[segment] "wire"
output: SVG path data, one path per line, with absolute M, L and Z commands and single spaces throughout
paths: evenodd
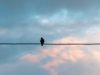
M 64 44 L 58 43 L 45 43 L 42 45 L 100 45 L 100 43 L 68 43 Z M 41 43 L 0 43 L 0 45 L 41 45 Z

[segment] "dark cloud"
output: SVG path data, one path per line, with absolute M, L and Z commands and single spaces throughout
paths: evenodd
M 41 0 L 43 1 L 39 0 L 16 0 L 18 1 L 14 0 L 15 1 L 11 0 L 7 1 L 8 0 L 1 0 L 0 3 L 1 3 L 0 6 L 1 11 L 0 16 L 0 27 L 10 28 L 18 26 L 24 26 L 29 25 L 26 22 L 27 18 L 29 18 L 29 16 L 34 15 L 42 15 L 49 16 L 55 13 L 56 12 L 58 12 L 63 8 L 67 10 L 68 10 L 70 17 L 71 15 L 73 19 L 74 17 L 72 16 L 76 16 L 74 15 L 79 14 L 79 12 L 84 14 L 85 13 L 87 17 L 94 18 L 93 15 L 95 16 L 99 14 L 96 12 L 100 11 L 98 10 L 99 4 L 100 2 L 97 0 L 93 1 L 95 0 L 90 1 L 92 0 L 80 0 L 82 1 L 78 0 L 58 0 L 60 1 L 56 0 Z
M 6 12 L 8 9 L 10 13 L 11 11 L 15 12 L 19 10 L 21 11 L 19 12 L 21 15 L 21 12 L 24 12 L 25 14 L 25 11 L 28 12 L 32 11 L 32 14 L 34 12 L 41 13 L 39 14 L 44 13 L 45 13 L 45 12 L 49 14 L 51 12 L 58 10 L 62 8 L 65 8 L 71 10 L 71 9 L 75 11 L 76 10 L 80 10 L 78 11 L 82 10 L 86 10 L 90 8 L 92 9 L 93 8 L 98 8 L 99 6 L 100 1 L 98 0 L 80 0 L 82 1 L 78 0 L 58 0 L 60 1 L 56 0 L 41 0 L 43 1 L 39 0 L 27 0 L 29 1 L 25 0 L 16 0 L 18 1 L 14 0 L 8 0 L 10 1 L 4 0 L 2 0 L 0 1 L 3 6 L 4 9 L 5 7 Z

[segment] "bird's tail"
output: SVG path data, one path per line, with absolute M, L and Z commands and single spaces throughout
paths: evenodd
M 43 46 L 43 44 L 40 45 Z

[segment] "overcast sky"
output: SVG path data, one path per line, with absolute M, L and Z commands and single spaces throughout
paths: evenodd
M 100 43 L 100 0 L 0 0 L 0 42 L 3 43 L 39 43 L 40 41 L 41 36 L 45 39 L 45 43 Z M 97 45 L 91 46 L 74 46 L 52 46 L 48 45 L 48 46 L 44 45 L 43 47 L 38 45 L 28 46 L 30 45 L 18 45 L 14 46 L 2 45 L 0 47 L 0 75 L 100 75 L 100 46 L 95 46 Z

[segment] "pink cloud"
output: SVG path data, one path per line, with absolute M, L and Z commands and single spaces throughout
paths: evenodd
M 60 64 L 67 63 L 66 59 L 67 60 L 71 60 L 73 62 L 78 62 L 79 59 L 83 59 L 85 56 L 84 52 L 81 50 L 80 51 L 80 47 L 83 47 L 81 46 L 76 46 L 70 45 L 72 46 L 49 46 L 45 48 L 39 48 L 40 52 L 41 53 L 37 53 L 34 55 L 35 54 L 31 55 L 33 54 L 28 54 L 20 58 L 23 60 L 26 60 L 32 62 L 40 62 L 38 61 L 42 62 L 40 60 L 44 59 L 45 58 L 51 57 L 52 58 L 51 61 L 47 61 L 46 64 L 40 66 L 47 70 L 51 72 L 52 75 L 57 75 L 57 70 L 56 72 L 55 67 L 59 66 Z M 76 39 L 78 38 L 70 37 L 65 37 L 67 38 L 58 39 L 60 40 L 56 40 L 52 43 L 76 43 L 85 42 L 87 41 Z
M 53 43 L 83 43 L 81 42 L 85 43 L 87 41 L 85 40 L 73 37 L 64 37 L 66 38 L 59 39 L 54 41 Z
M 47 64 L 40 66 L 44 68 L 45 68 L 45 69 L 50 71 L 52 75 L 57 75 L 57 73 L 54 68 L 55 67 L 59 66 L 61 64 L 65 63 L 65 61 L 60 59 L 55 59 L 51 61 L 46 63 Z
M 44 68 L 49 69 L 49 67 L 55 66 L 59 66 L 57 65 L 64 63 L 66 61 L 59 59 L 55 59 L 51 61 L 46 63 L 45 65 L 42 65 Z
M 66 52 L 65 51 L 61 53 L 61 57 L 64 59 L 73 61 L 74 62 L 78 61 L 78 59 L 81 59 L 85 57 L 85 53 L 84 55 L 83 51 L 79 50 L 70 50 Z

